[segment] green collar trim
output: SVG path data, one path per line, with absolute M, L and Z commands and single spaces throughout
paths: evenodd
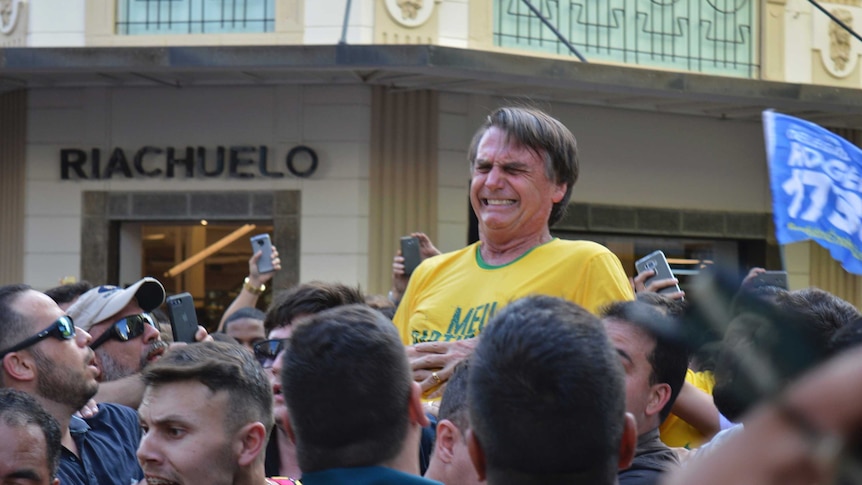
M 479 267 L 483 269 L 492 270 L 506 267 L 515 263 L 524 258 L 528 255 L 534 250 L 539 247 L 551 243 L 559 238 L 553 237 L 550 241 L 533 247 L 521 255 L 511 262 L 496 266 L 489 264 L 484 261 L 480 251 L 481 243 L 476 245 L 475 253 L 476 257 L 476 261 Z

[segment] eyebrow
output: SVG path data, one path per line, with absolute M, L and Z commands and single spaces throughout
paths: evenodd
M 42 477 L 34 470 L 30 469 L 19 469 L 21 470 L 16 470 L 2 477 L 4 479 L 23 479 L 36 481 L 40 481 Z
M 623 350 L 619 348 L 615 348 L 616 352 L 624 359 L 630 363 L 634 363 L 631 357 L 628 353 Z

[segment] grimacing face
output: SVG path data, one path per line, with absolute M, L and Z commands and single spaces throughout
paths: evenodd
M 476 159 L 472 167 L 470 195 L 471 203 L 479 221 L 480 235 L 491 236 L 499 240 L 514 240 L 548 232 L 548 219 L 553 205 L 563 199 L 567 189 L 565 183 L 558 184 L 548 178 L 544 161 L 537 153 L 525 147 L 510 142 L 502 129 L 491 126 L 479 140 Z
M 181 381 L 147 387 L 138 411 L 143 436 L 136 452 L 147 482 L 167 485 L 230 484 L 238 464 L 235 453 L 237 436 L 229 436 L 224 425 L 230 396 L 227 391 L 213 392 L 202 383 L 191 381 Z
M 625 371 L 626 410 L 636 418 L 638 435 L 642 434 L 658 426 L 654 400 L 656 396 L 653 391 L 655 386 L 650 383 L 653 370 L 648 358 L 655 346 L 655 341 L 647 333 L 628 323 L 614 319 L 607 319 L 603 322 L 609 338 L 619 355 Z

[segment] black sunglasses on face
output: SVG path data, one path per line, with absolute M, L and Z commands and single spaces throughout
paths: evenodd
M 286 347 L 287 339 L 271 339 L 255 343 L 253 346 L 253 352 L 256 358 L 263 368 L 267 369 L 271 368 L 276 358 Z
M 75 337 L 76 333 L 75 327 L 71 317 L 65 315 L 60 317 L 48 327 L 38 333 L 7 349 L 0 352 L 0 359 L 10 353 L 22 350 L 35 344 L 49 337 L 54 337 L 60 340 L 67 340 Z
M 143 334 L 145 329 L 145 325 L 150 325 L 158 331 L 159 329 L 158 325 L 151 315 L 144 313 L 143 314 L 131 315 L 123 318 L 114 323 L 109 330 L 106 331 L 90 345 L 90 349 L 95 349 L 110 339 L 115 339 L 124 342 L 135 338 Z

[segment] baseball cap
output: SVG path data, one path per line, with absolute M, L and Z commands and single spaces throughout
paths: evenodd
M 74 304 L 67 309 L 67 314 L 72 317 L 76 326 L 88 331 L 95 324 L 104 320 L 118 313 L 136 297 L 138 304 L 144 312 L 149 312 L 159 307 L 165 301 L 165 291 L 163 285 L 157 280 L 151 277 L 146 277 L 125 288 L 108 285 L 98 286 L 82 294 Z

